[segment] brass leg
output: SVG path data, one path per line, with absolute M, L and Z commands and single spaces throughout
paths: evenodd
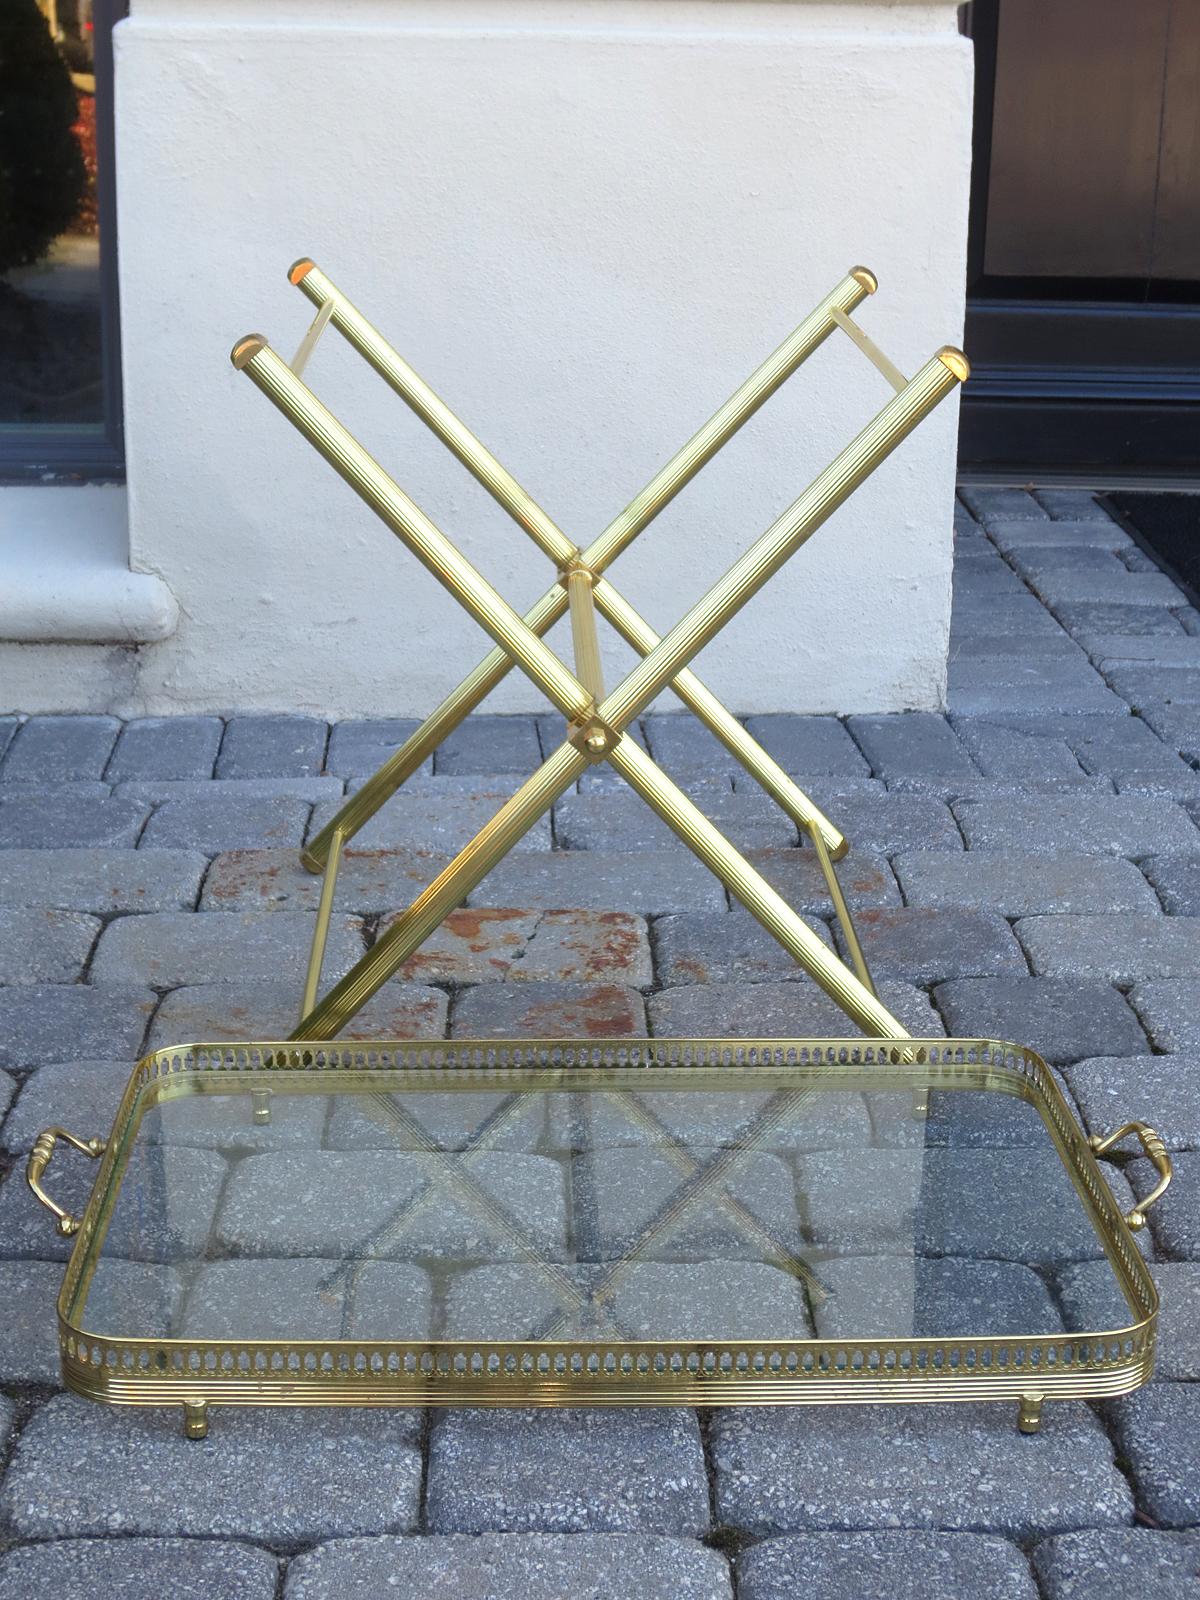
M 1022 1394 L 1019 1401 L 1018 1420 L 1018 1430 L 1026 1434 L 1036 1434 L 1041 1428 L 1044 1395 L 1036 1392 Z
M 839 958 L 828 950 L 821 940 L 673 782 L 628 738 L 623 738 L 609 751 L 608 760 L 636 791 L 865 1033 L 879 1037 L 909 1037 L 908 1032 Z
M 251 1092 L 252 1111 L 253 1121 L 256 1125 L 268 1125 L 271 1121 L 270 1090 L 257 1090 Z
M 343 831 L 335 826 L 321 891 L 300 1010 L 301 1019 L 316 1005 L 320 978 L 331 919 L 344 839 Z
M 410 906 L 400 919 L 300 1023 L 290 1037 L 294 1040 L 324 1040 L 333 1038 L 466 896 L 511 849 L 589 764 L 589 757 L 566 742 L 523 785 L 448 866 Z
M 183 1401 L 184 1421 L 184 1435 L 190 1440 L 202 1440 L 207 1437 L 209 1428 L 208 1403 L 204 1398 L 194 1398 Z

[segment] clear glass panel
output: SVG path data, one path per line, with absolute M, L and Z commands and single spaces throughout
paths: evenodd
M 0 247 L 0 433 L 27 426 L 101 431 L 104 419 L 102 372 L 100 270 L 96 183 L 96 111 L 93 26 L 90 0 L 5 0 L 0 9 Z
M 486 1094 L 473 1088 L 413 1090 L 402 1073 L 379 1073 L 379 1092 L 210 1094 L 167 1101 L 143 1117 L 80 1318 L 89 1331 L 119 1335 L 231 1338 L 704 1340 L 1055 1334 L 1067 1326 L 1099 1328 L 1132 1320 L 1099 1239 L 1035 1106 L 1001 1093 L 967 1088 L 932 1092 L 927 1117 L 915 1116 L 912 1093 L 800 1086 L 747 1089 L 744 1075 L 710 1075 L 694 1088 L 661 1090 L 633 1071 L 592 1076 L 602 1086 L 580 1092 L 548 1074 L 548 1089 Z M 1089 1310 L 1106 1293 L 1111 1314 L 1096 1321 Z

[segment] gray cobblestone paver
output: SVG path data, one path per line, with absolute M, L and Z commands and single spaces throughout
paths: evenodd
M 360 1600 L 492 1600 L 515 1595 L 524 1600 L 707 1600 L 733 1600 L 729 1572 L 724 1556 L 691 1540 L 656 1534 L 608 1533 L 487 1533 L 478 1535 L 429 1535 L 419 1540 L 390 1538 L 332 1541 L 295 1559 L 289 1568 L 284 1600 L 337 1600 L 352 1593 Z
M 1196 828 L 1182 808 L 1167 800 L 1132 796 L 1091 796 L 1065 794 L 983 800 L 957 800 L 951 807 L 964 832 L 969 849 L 1003 850 L 1019 843 L 1022 849 L 1043 854 L 1081 851 L 1138 857 L 1170 851 L 1185 852 L 1196 849 Z
M 180 716 L 138 719 L 125 724 L 103 774 L 113 784 L 133 780 L 211 779 L 224 730 L 221 720 L 215 717 Z
M 20 726 L 0 767 L 0 979 L 42 979 L 46 913 L 94 933 L 107 920 L 90 957 L 71 947 L 57 981 L 0 983 L 0 1385 L 18 1386 L 18 1431 L 4 1486 L 0 1592 L 72 1595 L 85 1574 L 131 1597 L 166 1589 L 222 1596 L 212 1540 L 239 1541 L 220 1569 L 234 1594 L 739 1595 L 765 1600 L 803 1587 L 817 1600 L 941 1592 L 1032 1600 L 1032 1552 L 1044 1600 L 1185 1584 L 1193 1537 L 1127 1527 L 1137 1513 L 1174 1528 L 1200 1522 L 1200 620 L 1083 491 L 971 490 L 986 532 L 961 508 L 947 717 L 754 715 L 747 724 L 854 846 L 841 879 L 866 935 L 885 1001 L 909 1029 L 1000 1037 L 1037 1047 L 1064 1070 L 1064 1090 L 1090 1132 L 1138 1116 L 1175 1150 L 1176 1181 L 1137 1238 L 1154 1256 L 1162 1297 L 1159 1378 L 1146 1394 L 1099 1411 L 1053 1402 L 1041 1435 L 1018 1435 L 1010 1407 L 691 1412 L 218 1412 L 208 1444 L 185 1443 L 170 1413 L 113 1412 L 68 1397 L 34 1408 L 58 1378 L 51 1308 L 68 1246 L 24 1186 L 23 1155 L 43 1125 L 104 1133 L 156 1006 L 152 1043 L 287 1036 L 321 881 L 298 866 L 301 831 L 318 829 L 412 731 L 399 720 L 36 717 Z M 742 1038 L 853 1035 L 854 1028 L 611 773 L 597 769 L 344 1031 L 345 1040 L 634 1033 Z M 739 1178 L 835 1292 L 815 1310 L 829 1336 L 1111 1327 L 1129 1319 L 1112 1270 L 1052 1162 L 1032 1107 L 1000 1096 L 939 1092 L 915 1120 L 907 1093 L 830 1097 L 772 1132 Z M 118 1214 L 88 1301 L 96 1327 L 157 1333 L 173 1317 L 235 1332 L 238 1307 L 279 1331 L 519 1336 L 547 1292 L 519 1253 L 483 1240 L 478 1215 L 441 1203 L 429 1211 L 442 1232 L 369 1264 L 353 1309 L 332 1301 L 313 1255 L 261 1253 L 341 1248 L 341 1219 L 307 1201 L 329 1165 L 427 1160 L 348 1102 L 331 1119 L 314 1096 L 256 1124 L 244 1097 L 176 1102 L 136 1159 L 187 1194 L 154 1218 Z M 412 900 L 561 738 L 561 718 L 473 718 L 353 843 L 336 904 L 353 952 Z M 478 1172 L 553 1251 L 606 1254 L 654 1208 L 656 1156 L 643 1118 L 606 1103 L 584 1128 L 570 1096 L 506 1125 Z M 807 1318 L 793 1280 L 756 1257 L 719 1207 L 698 1208 L 638 1263 L 613 1302 L 628 1328 L 645 1337 L 792 1336 Z M 683 715 L 647 718 L 648 744 L 826 938 L 830 908 L 812 851 L 721 746 Z M 761 1113 L 762 1095 L 647 1094 L 643 1109 L 697 1150 L 730 1145 Z M 482 1091 L 424 1098 L 416 1144 L 461 1151 L 495 1114 L 499 1097 Z M 249 1254 L 208 1264 L 191 1298 L 163 1256 L 194 1251 L 218 1216 Z M 1103 1165 L 1120 1205 L 1146 1194 L 1155 1174 L 1129 1140 Z M 52 1191 L 77 1210 L 95 1167 L 62 1155 Z M 360 1210 L 405 1182 L 331 1185 Z M 438 1252 L 482 1247 L 479 1267 L 448 1271 Z M 1035 966 L 1078 976 L 1032 977 L 1001 918 L 1011 919 Z M 109 963 L 139 941 L 146 969 Z M 584 1286 L 602 1266 L 565 1266 Z
M 1034 973 L 1039 975 L 1130 984 L 1142 978 L 1187 977 L 1200 970 L 1200 918 L 1129 915 L 1084 916 L 1069 914 L 1023 918 L 1016 923 L 1016 933 L 1028 956 Z
M 430 1432 L 426 1512 L 427 1527 L 433 1532 L 540 1531 L 639 1531 L 703 1536 L 710 1526 L 709 1494 L 699 1430 L 694 1413 L 681 1409 L 576 1408 L 556 1410 L 453 1410 L 436 1413 Z
M 1142 1120 L 1152 1125 L 1172 1150 L 1200 1149 L 1200 1079 L 1190 1058 L 1170 1055 L 1146 1055 L 1130 1058 L 1103 1058 L 1079 1061 L 1063 1072 L 1089 1133 L 1106 1134 L 1129 1120 Z
M 1015 849 L 1011 851 L 973 851 L 962 853 L 923 851 L 897 856 L 892 863 L 907 905 L 946 908 L 964 907 L 986 910 L 1008 918 L 1057 913 L 1099 914 L 1130 913 L 1153 914 L 1160 908 L 1158 899 L 1135 864 L 1116 857 L 1069 854 L 1049 856 Z M 1200 861 L 1197 857 L 1197 903 L 1200 907 Z
M 1200 1260 L 1200 1152 L 1175 1153 L 1173 1159 L 1174 1175 L 1172 1184 L 1149 1212 L 1149 1227 L 1156 1245 L 1170 1260 Z M 1124 1170 L 1138 1198 L 1146 1196 L 1158 1180 L 1157 1170 L 1147 1160 L 1136 1160 Z
M 42 907 L 95 913 L 172 911 L 195 906 L 207 861 L 197 852 L 146 849 L 137 851 L 95 849 L 15 850 L 0 851 L 0 907 Z
M 105 716 L 40 715 L 31 717 L 20 726 L 8 747 L 0 774 L 0 781 L 44 784 L 49 787 L 65 781 L 101 779 L 121 726 L 117 719 Z
M 1184 631 L 1176 617 L 1165 607 L 1123 602 L 1120 598 L 1101 602 L 1079 599 L 1064 600 L 1054 605 L 1054 614 L 1059 622 L 1075 636 L 1082 637 L 1089 634 L 1113 632 L 1127 634 L 1178 636 Z
M 316 911 L 324 878 L 307 870 L 301 863 L 297 850 L 233 850 L 216 856 L 207 872 L 200 904 L 204 911 L 257 911 L 261 910 Z M 336 886 L 335 909 L 364 914 L 394 911 L 408 904 L 446 867 L 450 857 L 424 850 L 369 851 L 351 848 L 343 852 Z
M 157 1010 L 147 1043 L 149 1049 L 197 1041 L 287 1039 L 298 1021 L 299 991 L 295 981 L 238 982 L 181 987 L 166 996 Z M 344 1028 L 338 1038 L 345 1040 L 427 1037 L 440 1038 L 445 1032 L 447 996 L 435 988 L 391 981 Z
M 0 913 L 0 984 L 19 984 L 72 983 L 79 979 L 100 928 L 99 919 L 88 915 L 55 909 L 2 909 Z
M 1029 968 L 1004 918 L 991 912 L 955 907 L 936 908 L 909 906 L 891 909 L 867 908 L 856 913 L 855 924 L 864 955 L 875 978 L 887 975 L 923 985 L 964 977 L 1010 974 L 1023 977 Z M 848 955 L 840 928 L 835 932 L 844 955 Z
M 659 981 L 668 986 L 692 983 L 716 983 L 725 984 L 806 978 L 803 970 L 777 940 L 743 909 L 739 908 L 731 913 L 689 913 L 657 918 L 654 927 L 654 944 Z M 809 918 L 809 926 L 831 947 L 833 940 L 825 923 Z
M 410 1149 L 347 1151 L 278 1151 L 249 1156 L 237 1163 L 222 1198 L 216 1226 L 221 1245 L 238 1254 L 269 1257 L 322 1256 L 333 1260 L 368 1253 L 392 1260 L 486 1258 L 500 1260 L 525 1259 L 512 1231 L 484 1212 L 455 1186 L 445 1167 L 426 1154 Z M 550 1158 L 519 1153 L 486 1151 L 474 1155 L 464 1170 L 539 1252 L 560 1260 L 565 1250 L 566 1222 L 563 1166 Z M 432 1184 L 435 1203 L 418 1209 L 403 1229 L 388 1229 L 395 1213 Z
M 718 1522 L 758 1534 L 814 1529 L 912 1528 L 975 1531 L 984 1528 L 1019 1540 L 1077 1527 L 1128 1524 L 1134 1509 L 1128 1487 L 1113 1462 L 1111 1447 L 1096 1417 L 1081 1403 L 1050 1405 L 1039 1434 L 1031 1437 L 1017 1433 L 1011 1408 L 997 1405 L 729 1409 L 715 1412 L 712 1425 Z
M 135 1060 L 154 1007 L 154 995 L 146 988 L 119 987 L 103 989 L 72 985 L 38 985 L 0 989 L 0 1066 L 23 1068 L 81 1058 Z
M 853 851 L 860 856 L 883 855 L 890 856 L 899 851 L 962 851 L 962 836 L 946 804 L 939 799 L 924 795 L 885 792 L 881 784 L 869 785 L 848 780 L 844 789 L 824 784 L 807 784 L 800 774 L 801 787 L 850 840 Z M 753 779 L 741 776 L 734 781 L 739 790 L 754 789 Z
M 467 790 L 445 786 L 450 781 L 433 778 L 429 787 L 416 784 L 392 797 L 354 837 L 357 850 L 426 850 L 451 856 L 464 849 L 510 797 L 517 784 L 506 786 L 503 778 L 481 778 Z M 526 833 L 516 847 L 519 852 L 548 850 L 552 841 L 549 817 L 543 817 Z M 315 807 L 307 834 L 310 840 L 327 825 L 342 808 L 342 802 L 334 801 Z
M 1200 1051 L 1200 980 L 1152 980 L 1136 984 L 1129 990 L 1129 999 L 1154 1047 L 1162 1052 Z
M 365 719 L 343 721 L 334 725 L 330 733 L 325 763 L 325 770 L 341 777 L 361 779 L 370 776 L 399 749 L 416 730 L 419 725 L 416 719 Z M 422 765 L 421 772 L 431 772 L 433 764 L 431 756 Z
M 978 770 L 946 719 L 932 713 L 913 713 L 882 717 L 851 716 L 847 726 L 877 774 L 886 778 L 932 774 L 940 776 L 973 776 Z
M 1160 1384 L 1114 1403 L 1116 1438 L 1121 1452 L 1130 1462 L 1137 1486 L 1139 1505 L 1163 1528 L 1195 1527 L 1200 1521 L 1200 1385 Z
M 173 1600 L 274 1600 L 279 1568 L 272 1554 L 242 1542 L 145 1538 L 109 1540 L 97 1538 L 63 1540 L 13 1549 L 0 1559 L 0 1590 L 7 1600 L 43 1600 L 51 1594 L 58 1600 L 90 1600 L 98 1593 L 110 1594 L 122 1600 L 159 1600 L 166 1594 Z
M 1141 863 L 1141 869 L 1155 890 L 1163 907 L 1169 914 L 1190 917 L 1200 916 L 1200 852 L 1190 856 L 1160 856 L 1150 857 Z
M 114 1534 L 256 1539 L 292 1545 L 335 1536 L 411 1531 L 417 1524 L 420 1489 L 419 1413 L 406 1411 L 253 1409 L 224 1411 L 205 1442 L 186 1440 L 174 1411 L 99 1407 L 71 1394 L 52 1399 L 26 1425 L 0 1491 L 0 1509 L 17 1534 L 43 1539 Z M 336 1458 L 337 1466 L 314 1483 L 314 1462 Z
M 913 1531 L 790 1534 L 767 1539 L 739 1554 L 736 1565 L 739 1600 L 794 1600 L 799 1595 L 811 1600 L 907 1600 L 918 1595 L 928 1600 L 1037 1600 L 1037 1590 L 1027 1564 L 1018 1549 L 1003 1539 L 972 1534 L 936 1534 Z
M 1194 1600 L 1200 1563 L 1200 1536 L 1193 1532 L 1177 1533 L 1141 1528 L 1093 1530 L 1062 1534 L 1040 1543 L 1031 1554 L 1045 1600 L 1130 1600 L 1130 1595 L 1143 1594 L 1158 1600 Z
M 661 991 L 647 998 L 647 1014 L 651 1033 L 661 1037 L 735 1037 L 756 1038 L 845 1036 L 855 1031 L 845 1014 L 814 983 L 763 982 L 742 984 L 690 984 Z M 937 1036 L 945 1031 L 927 996 L 916 987 L 884 980 L 880 986 L 880 999 L 910 1032 L 918 1036 Z
M 562 849 L 601 851 L 683 849 L 687 848 L 637 795 L 588 793 L 566 797 L 554 807 L 555 842 Z M 740 851 L 799 844 L 796 824 L 777 806 L 763 794 L 715 792 L 697 799 L 702 811 Z
M 724 910 L 728 904 L 723 888 L 701 863 L 688 853 L 667 850 L 642 854 L 589 851 L 530 852 L 504 860 L 468 897 L 468 905 L 536 909 L 620 909 L 644 915 L 697 910 Z
M 834 717 L 808 717 L 783 714 L 749 716 L 746 720 L 747 730 L 785 771 L 811 777 L 829 775 L 852 777 L 869 775 L 869 765 L 842 724 Z
M 227 724 L 215 767 L 215 775 L 220 778 L 295 777 L 316 775 L 322 768 L 328 730 L 324 722 L 305 716 L 264 716 L 245 715 L 232 718 Z
M 210 794 L 168 801 L 155 810 L 144 830 L 141 841 L 144 846 L 193 850 L 212 855 L 234 848 L 298 847 L 303 839 L 305 826 L 312 808 L 310 802 L 285 796 L 226 793 L 222 784 L 212 784 Z M 134 805 L 138 802 L 112 800 L 108 805 Z
M 17 848 L 35 849 L 110 848 L 135 845 L 151 808 L 136 800 L 57 793 L 53 791 L 27 792 L 9 797 L 0 785 L 0 849 Z
M 97 984 L 141 984 L 168 990 L 183 985 L 275 979 L 293 980 L 298 988 L 303 984 L 316 918 L 302 913 L 233 912 L 219 916 L 166 913 L 116 919 L 105 928 L 91 967 Z M 363 953 L 362 927 L 358 919 L 339 914 L 331 919 L 323 972 L 326 979 L 341 976 Z
M 274 777 L 209 780 L 205 779 L 172 779 L 134 780 L 116 783 L 113 792 L 116 797 L 131 798 L 159 808 L 172 801 L 219 801 L 287 799 L 304 801 L 313 804 L 333 801 L 340 804 L 345 791 L 344 781 L 332 775 L 294 778 Z
M 815 851 L 808 847 L 799 849 L 773 849 L 746 852 L 747 858 L 760 874 L 802 915 L 831 916 L 833 908 Z M 837 865 L 837 875 L 844 895 L 854 914 L 865 908 L 899 906 L 900 896 L 893 872 L 883 857 L 852 849 Z
M 616 982 L 591 984 L 532 980 L 520 983 L 485 983 L 468 989 L 457 997 L 453 1009 L 451 1033 L 456 1038 L 599 1038 L 646 1034 L 642 996 L 634 989 Z
M 1049 517 L 1049 511 L 1025 489 L 967 485 L 960 488 L 959 497 L 970 513 L 990 529 L 997 522 L 1030 522 L 1045 523 Z
M 1158 1261 L 1151 1270 L 1161 1298 L 1154 1371 L 1157 1379 L 1195 1381 L 1200 1378 L 1200 1262 L 1178 1262 Z M 1068 1266 L 1057 1275 L 1056 1286 L 1067 1328 L 1082 1331 L 1126 1325 L 1133 1317 L 1107 1262 L 1085 1262 Z
M 1040 978 L 959 979 L 939 985 L 933 994 L 951 1035 L 985 1037 L 1025 1044 L 1054 1064 L 1100 1055 L 1129 1056 L 1143 1053 L 1145 1036 L 1135 1015 L 1119 991 L 1109 985 Z

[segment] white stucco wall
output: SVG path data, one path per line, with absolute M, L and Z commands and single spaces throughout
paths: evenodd
M 425 713 L 490 643 L 227 359 L 236 336 L 259 330 L 290 360 L 312 310 L 285 275 L 294 258 L 310 254 L 572 535 L 589 539 L 855 262 L 874 269 L 881 290 L 859 310 L 860 322 L 906 372 L 961 334 L 970 135 L 970 58 L 951 4 L 710 0 L 138 0 L 117 33 L 120 239 L 132 566 L 165 578 L 181 608 L 175 635 L 140 650 L 127 710 L 297 708 L 338 715 Z M 938 706 L 942 697 L 948 621 L 956 402 L 949 400 L 698 661 L 698 671 L 737 710 L 848 711 Z M 889 386 L 840 335 L 827 344 L 614 566 L 612 576 L 657 628 L 666 628 L 890 396 Z M 419 503 L 521 610 L 552 577 L 547 561 L 337 336 L 327 332 L 305 377 Z M 488 709 L 544 709 L 541 695 L 515 670 Z

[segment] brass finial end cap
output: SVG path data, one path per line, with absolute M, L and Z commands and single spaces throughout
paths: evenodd
M 264 336 L 257 334 L 250 334 L 238 340 L 232 349 L 230 358 L 233 365 L 237 370 L 242 370 L 256 354 L 267 346 L 267 341 Z
M 937 353 L 937 357 L 954 375 L 960 383 L 965 382 L 970 375 L 970 365 L 964 353 L 958 348 L 951 346 L 944 346 Z
M 878 287 L 878 281 L 874 273 L 862 265 L 853 268 L 849 275 L 863 286 L 868 294 L 874 294 Z
M 294 285 L 298 285 L 307 274 L 315 268 L 315 263 L 309 258 L 305 257 L 298 260 L 288 269 L 288 281 Z

